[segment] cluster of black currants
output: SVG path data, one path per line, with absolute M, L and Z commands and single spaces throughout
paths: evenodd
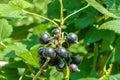
M 78 67 L 76 66 L 81 63 L 81 58 L 78 56 L 73 55 L 72 53 L 66 50 L 66 46 L 68 46 L 68 44 L 74 43 L 78 42 L 78 38 L 76 34 L 72 33 L 68 33 L 65 37 L 64 35 L 64 39 L 63 37 L 61 41 L 60 38 L 61 35 L 58 34 L 60 34 L 60 30 L 56 28 L 52 30 L 51 35 L 51 37 L 48 33 L 44 33 L 40 34 L 39 38 L 39 42 L 44 45 L 42 46 L 40 46 L 38 50 L 39 62 L 39 63 L 41 66 L 45 63 L 48 58 L 50 58 L 50 60 L 47 66 L 49 65 L 51 66 L 55 66 L 58 71 L 63 71 L 64 68 L 67 64 L 69 67 L 71 72 L 75 72 L 79 71 Z M 61 44 L 62 42 L 62 46 Z M 47 68 L 46 66 L 45 68 Z

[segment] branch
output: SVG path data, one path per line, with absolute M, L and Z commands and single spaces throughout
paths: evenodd
M 70 14 L 66 17 L 64 18 L 64 22 L 70 17 L 79 12 L 85 9 L 91 5 L 87 4 L 85 7 L 81 8 L 78 10 Z
M 36 16 L 37 16 L 48 21 L 52 23 L 58 27 L 59 25 L 54 21 L 48 18 L 38 14 L 34 13 L 24 10 L 22 11 L 25 13 L 30 14 Z
M 37 80 L 37 79 L 41 73 L 44 67 L 47 67 L 45 66 L 49 63 L 50 59 L 51 58 L 47 58 L 46 62 L 43 64 L 37 73 L 33 78 L 32 80 Z

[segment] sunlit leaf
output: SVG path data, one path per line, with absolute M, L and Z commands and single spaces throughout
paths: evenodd
M 106 22 L 102 24 L 99 28 L 100 29 L 105 29 L 112 30 L 117 33 L 120 33 L 120 20 L 113 20 Z
M 1 41 L 10 36 L 13 30 L 12 26 L 7 22 L 8 21 L 4 19 L 0 19 L 0 41 Z

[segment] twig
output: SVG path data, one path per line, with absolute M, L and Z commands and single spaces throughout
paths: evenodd
M 46 65 L 49 63 L 50 59 L 51 58 L 47 58 L 46 62 L 43 64 L 37 73 L 33 78 L 32 80 L 37 80 L 37 79 Z
M 22 11 L 25 13 L 30 14 L 36 16 L 37 16 L 48 21 L 52 23 L 58 27 L 59 25 L 54 21 L 48 18 L 38 14 L 34 13 L 24 10 Z
M 85 7 L 81 8 L 78 10 L 70 14 L 66 17 L 64 18 L 64 22 L 70 17 L 75 14 L 87 8 L 88 6 L 89 8 L 89 4 L 88 3 Z

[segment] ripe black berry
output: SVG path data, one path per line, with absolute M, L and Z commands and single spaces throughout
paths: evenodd
M 67 38 L 67 41 L 71 43 L 74 43 L 78 41 L 78 39 L 77 35 L 73 33 L 69 33 L 66 38 Z
M 58 69 L 61 69 L 65 67 L 65 61 L 61 59 L 60 59 L 55 63 L 57 63 L 56 66 Z
M 47 44 L 49 42 L 50 36 L 46 33 L 42 33 L 39 38 L 40 43 L 45 44 Z
M 77 66 L 76 64 L 70 64 L 69 68 L 70 66 L 70 71 L 73 72 L 75 72 L 80 71 Z
M 46 47 L 39 47 L 38 50 L 38 56 L 41 57 L 42 57 L 45 52 Z
M 62 58 L 66 58 L 67 56 L 67 51 L 64 47 L 61 47 L 57 48 L 56 52 L 58 56 L 60 56 Z
M 55 28 L 56 29 L 53 29 L 51 34 L 53 35 L 57 35 L 59 33 L 59 29 Z
M 48 46 L 45 50 L 44 56 L 45 58 L 50 57 L 51 58 L 55 58 L 56 54 L 56 53 L 53 48 L 49 47 Z
M 42 57 L 40 57 L 39 60 L 39 64 L 42 65 L 45 63 L 46 59 Z
M 57 44 L 58 42 L 58 40 L 56 39 L 51 39 L 50 42 L 54 44 Z
M 81 58 L 78 56 L 72 56 L 71 59 L 72 59 L 72 63 L 77 64 L 77 65 L 81 63 Z

